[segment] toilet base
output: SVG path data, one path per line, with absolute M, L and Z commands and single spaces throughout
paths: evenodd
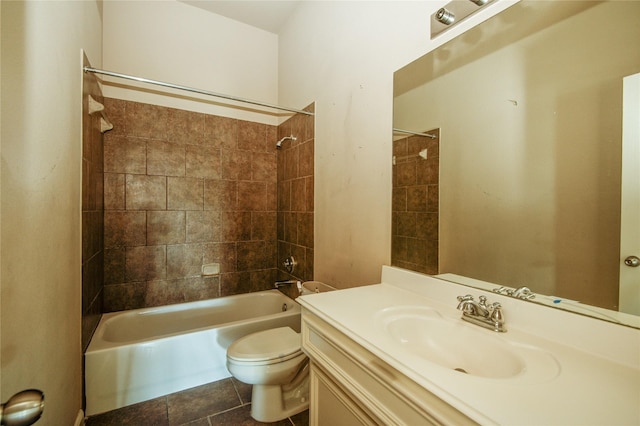
M 309 378 L 308 363 L 306 363 L 293 381 L 286 385 L 253 385 L 251 407 L 251 416 L 256 420 L 262 422 L 275 422 L 297 414 L 305 410 L 309 407 Z

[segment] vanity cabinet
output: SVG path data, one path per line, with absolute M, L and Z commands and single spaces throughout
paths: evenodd
M 430 425 L 449 424 L 464 425 L 476 423 L 367 350 L 355 341 L 308 310 L 303 308 L 302 321 L 302 348 L 311 359 L 310 386 L 310 424 L 322 426 L 329 425 Z

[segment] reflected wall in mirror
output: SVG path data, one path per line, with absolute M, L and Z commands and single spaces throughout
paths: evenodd
M 440 128 L 439 231 L 439 273 L 449 273 L 510 287 L 529 286 L 534 292 L 615 311 L 619 310 L 620 244 L 621 158 L 623 77 L 640 72 L 640 2 L 557 1 L 547 2 L 523 0 L 394 73 L 394 128 L 416 130 Z
M 424 132 L 427 136 L 405 133 L 398 129 L 394 129 L 393 153 L 392 196 L 392 265 L 429 274 L 438 274 L 439 172 L 439 129 Z

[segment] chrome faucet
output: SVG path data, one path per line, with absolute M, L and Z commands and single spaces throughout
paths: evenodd
M 457 296 L 458 304 L 457 309 L 463 311 L 462 319 L 485 328 L 491 329 L 497 332 L 506 332 L 505 321 L 500 303 L 496 302 L 487 306 L 487 298 L 484 296 L 479 296 L 479 302 L 475 301 L 472 295 Z
M 535 294 L 527 287 L 523 286 L 516 289 L 512 289 L 507 287 L 502 286 L 494 289 L 492 291 L 499 294 L 505 294 L 512 297 L 521 299 L 526 300 L 530 300 L 535 298 Z

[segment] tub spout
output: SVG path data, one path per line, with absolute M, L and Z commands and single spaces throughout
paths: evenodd
M 283 280 L 279 281 L 276 281 L 274 285 L 276 289 L 277 289 L 285 285 L 288 285 L 300 283 L 300 281 L 296 280 Z

